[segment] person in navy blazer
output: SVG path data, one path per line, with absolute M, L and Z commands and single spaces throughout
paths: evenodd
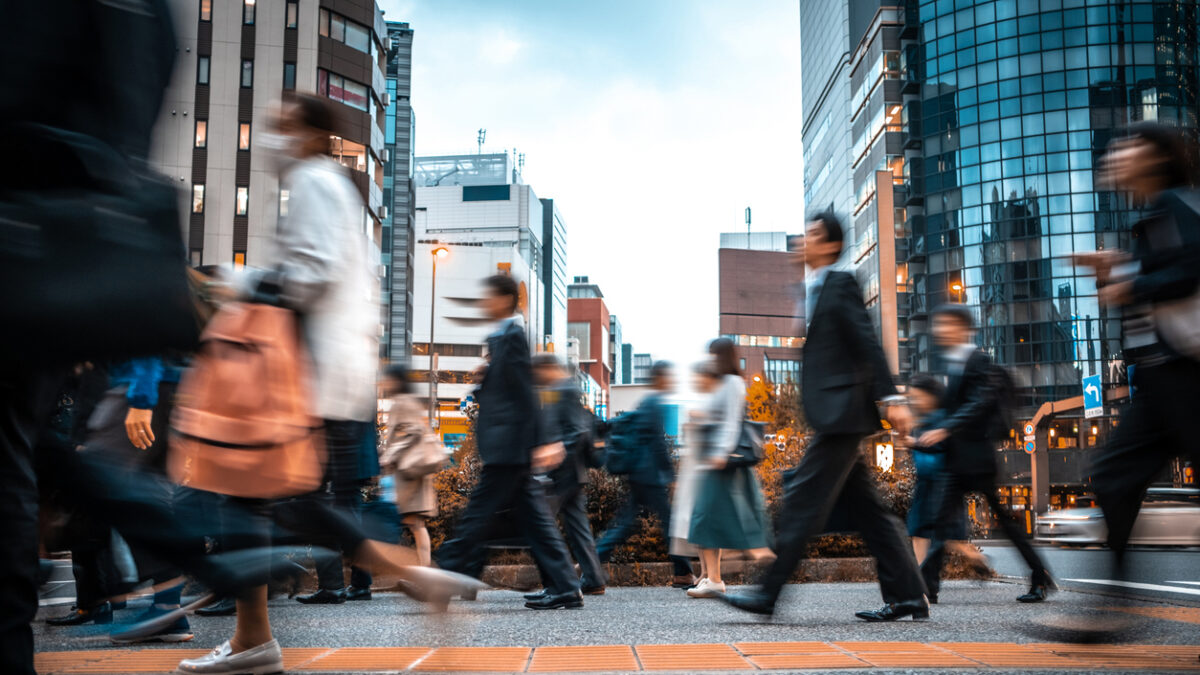
M 480 577 L 486 554 L 485 545 L 499 513 L 510 512 L 526 538 L 535 561 L 543 573 L 547 594 L 525 604 L 532 609 L 578 608 L 583 605 L 579 578 L 575 575 L 567 548 L 550 511 L 544 490 L 535 480 L 532 472 L 549 470 L 562 463 L 565 453 L 562 442 L 543 443 L 528 343 L 522 319 L 518 312 L 519 288 L 510 275 L 496 275 L 485 279 L 486 294 L 481 304 L 488 317 L 502 323 L 487 339 L 489 364 L 476 394 L 479 412 L 475 431 L 478 450 L 483 466 L 478 482 L 456 527 L 455 537 L 441 546 L 436 557 L 441 568 Z

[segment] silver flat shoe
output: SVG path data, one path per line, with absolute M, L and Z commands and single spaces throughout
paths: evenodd
M 284 672 L 281 648 L 275 639 L 245 651 L 234 654 L 229 641 L 224 642 L 207 655 L 194 659 L 183 660 L 178 666 L 175 672 L 179 675 L 268 675 Z

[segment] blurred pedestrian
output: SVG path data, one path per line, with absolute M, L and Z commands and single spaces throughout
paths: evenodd
M 543 572 L 548 593 L 540 599 L 528 601 L 525 606 L 532 609 L 582 608 L 581 584 L 572 567 L 566 545 L 554 521 L 542 487 L 534 480 L 532 472 L 549 470 L 562 462 L 566 453 L 562 443 L 542 443 L 537 400 L 534 389 L 530 349 L 519 307 L 520 289 L 512 276 L 497 275 L 485 278 L 485 296 L 481 304 L 486 316 L 501 326 L 487 338 L 489 364 L 476 394 L 479 414 L 476 424 L 477 449 L 484 468 L 456 527 L 453 538 L 440 547 L 435 558 L 442 568 L 478 577 L 482 574 L 486 552 L 485 545 L 499 513 L 509 509 L 529 544 L 534 559 Z
M 671 551 L 675 523 L 668 491 L 675 478 L 675 470 L 666 428 L 667 398 L 674 389 L 675 383 L 671 363 L 659 361 L 651 365 L 650 392 L 632 413 L 636 427 L 634 445 L 638 454 L 633 470 L 628 476 L 629 492 L 613 520 L 603 534 L 597 545 L 597 551 L 601 561 L 608 563 L 614 549 L 626 541 L 636 531 L 638 515 L 645 513 L 655 515 Z M 673 587 L 690 588 L 695 582 L 688 557 L 670 551 L 668 557 L 673 566 Z M 683 487 L 677 484 L 676 494 L 677 500 Z M 686 508 L 690 517 L 691 500 L 688 500 Z M 683 525 L 687 525 L 691 518 L 684 518 Z M 686 531 L 682 537 L 686 542 Z
M 431 543 L 426 521 L 438 514 L 437 496 L 434 481 L 436 470 L 418 475 L 407 475 L 401 471 L 401 465 L 406 463 L 403 455 L 421 451 L 420 445 L 434 435 L 428 424 L 426 411 L 412 392 L 408 368 L 402 364 L 392 364 L 385 372 L 383 380 L 383 393 L 389 400 L 384 447 L 380 462 L 384 470 L 394 474 L 395 500 L 403 524 L 412 534 L 420 565 L 431 566 Z M 442 464 L 445 464 L 445 453 L 438 442 L 438 449 L 442 454 Z
M 729 458 L 741 440 L 746 407 L 745 384 L 738 366 L 735 348 L 731 340 L 720 337 L 709 344 L 711 360 L 705 363 L 701 372 L 702 392 L 707 395 L 697 412 L 697 419 L 705 428 L 702 458 L 688 540 L 698 547 L 706 575 L 687 595 L 694 598 L 709 598 L 724 594 L 725 585 L 721 575 L 722 549 L 745 551 L 754 561 L 771 562 L 775 557 L 770 548 L 772 534 L 761 489 L 752 466 L 728 466 Z
M 885 606 L 879 610 L 859 612 L 855 616 L 867 621 L 893 621 L 904 617 L 927 618 L 929 611 L 924 585 L 900 520 L 882 503 L 869 468 L 858 448 L 863 438 L 881 428 L 878 402 L 884 403 L 887 418 L 902 435 L 907 433 L 911 417 L 892 380 L 891 371 L 865 307 L 862 293 L 853 275 L 833 268 L 843 251 L 843 228 L 833 213 L 821 213 L 807 222 L 805 239 L 799 241 L 809 271 L 805 283 L 806 336 L 802 385 L 805 417 L 816 433 L 798 464 L 786 481 L 785 501 L 778 522 L 777 559 L 769 569 L 760 588 L 750 593 L 721 596 L 734 607 L 755 613 L 772 614 L 780 593 L 805 555 L 808 541 L 823 530 L 839 496 L 849 505 L 850 521 L 861 533 L 876 563 Z

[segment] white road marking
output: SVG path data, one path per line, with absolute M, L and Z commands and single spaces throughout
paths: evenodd
M 1170 584 L 1180 584 L 1193 585 L 1200 586 L 1200 581 L 1193 581 L 1173 580 L 1169 580 L 1164 582 Z
M 1103 579 L 1063 579 L 1065 581 L 1114 586 L 1135 589 L 1175 593 L 1200 596 L 1200 589 L 1184 588 L 1154 584 Z

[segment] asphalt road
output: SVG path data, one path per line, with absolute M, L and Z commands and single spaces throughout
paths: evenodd
M 1073 549 L 1050 546 L 1037 546 L 1036 550 L 1043 556 L 1054 577 L 1062 587 L 1080 590 L 1122 594 L 1136 597 L 1170 601 L 1174 603 L 1200 606 L 1200 549 L 1138 549 L 1129 553 L 1130 572 L 1128 580 L 1117 580 L 1111 569 L 1112 554 L 1104 548 Z M 994 569 L 1001 574 L 1018 577 L 1028 577 L 1028 569 L 1019 555 L 1009 543 L 988 543 L 982 545 L 983 550 L 991 559 Z

